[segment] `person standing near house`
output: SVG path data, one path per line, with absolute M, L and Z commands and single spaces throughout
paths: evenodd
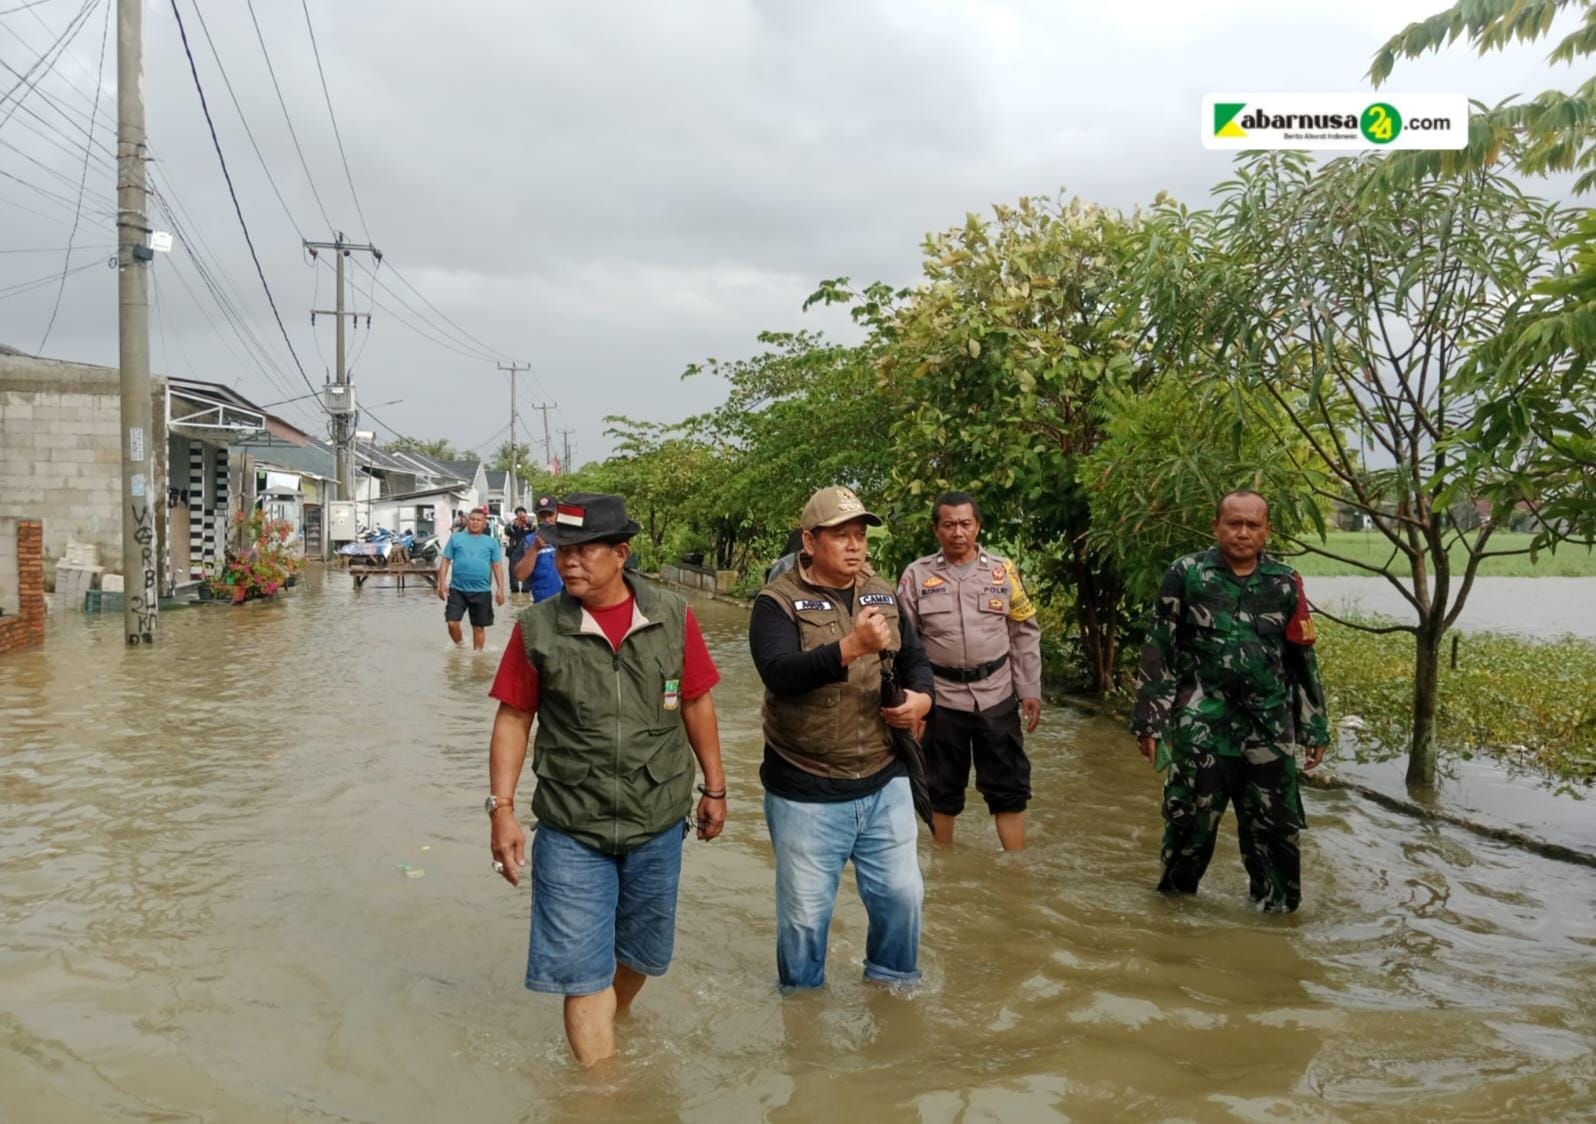
M 467 517 L 465 532 L 451 535 L 440 556 L 437 581 L 438 597 L 446 603 L 445 618 L 451 640 L 458 646 L 463 642 L 461 620 L 469 614 L 472 629 L 473 649 L 481 652 L 485 645 L 485 630 L 494 623 L 493 604 L 504 605 L 506 598 L 506 570 L 498 536 L 487 532 L 487 508 L 472 509 Z
M 577 493 L 563 501 L 550 536 L 557 551 L 564 593 L 521 612 L 490 693 L 499 703 L 490 745 L 490 794 L 486 797 L 494 869 L 513 886 L 526 862 L 527 838 L 512 809 L 535 714 L 538 726 L 533 749 L 533 809 L 538 821 L 531 857 L 532 913 L 525 987 L 563 996 L 566 1035 L 577 1061 L 589 1067 L 615 1055 L 615 1017 L 627 1010 L 648 977 L 664 975 L 672 958 L 679 875 L 696 758 L 703 775 L 696 812 L 697 837 L 707 841 L 720 835 L 726 818 L 726 789 L 712 689 L 719 677 L 696 620 L 683 598 L 625 574 L 631 539 L 639 530 L 619 496 Z
M 510 576 L 510 590 L 511 594 L 530 592 L 529 581 L 519 574 L 518 564 L 529 549 L 536 548 L 538 528 L 533 524 L 524 506 L 516 506 L 514 520 L 506 528 L 505 535 L 508 542 L 506 553 Z
M 977 500 L 966 492 L 946 492 L 932 507 L 933 530 L 941 550 L 914 562 L 904 571 L 897 590 L 902 611 L 914 620 L 935 675 L 936 701 L 923 738 L 933 810 L 933 837 L 939 843 L 952 844 L 955 818 L 962 812 L 973 760 L 977 788 L 993 816 L 1001 848 L 1013 852 L 1025 848 L 1025 810 L 1031 796 L 1030 763 L 1024 750 L 1024 733 L 1035 732 L 1041 712 L 1041 635 L 1035 612 L 1012 562 L 977 546 L 982 518 Z
M 554 497 L 545 495 L 537 499 L 536 510 L 538 524 L 536 537 L 530 540 L 525 551 L 512 567 L 512 576 L 529 589 L 535 603 L 547 600 L 560 592 L 563 586 L 556 564 L 556 548 L 552 539 L 559 502 Z M 627 562 L 635 562 L 629 553 Z

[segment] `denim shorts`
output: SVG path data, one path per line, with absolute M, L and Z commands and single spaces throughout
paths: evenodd
M 545 825 L 539 825 L 534 837 L 531 868 L 532 901 L 530 942 L 525 987 L 535 991 L 578 996 L 596 993 L 611 986 L 618 963 L 650 977 L 664 975 L 673 954 L 675 916 L 683 841 L 680 823 L 674 825 L 634 850 L 618 857 L 605 854 Z

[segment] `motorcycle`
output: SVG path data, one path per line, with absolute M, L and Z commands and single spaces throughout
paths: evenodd
M 336 553 L 349 559 L 349 566 L 358 564 L 374 567 L 389 565 L 398 537 L 395 533 L 379 526 L 373 530 L 362 531 L 358 539 L 339 548 Z

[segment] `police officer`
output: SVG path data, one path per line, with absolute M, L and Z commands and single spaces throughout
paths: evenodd
M 1164 575 L 1142 656 L 1141 683 L 1132 721 L 1142 754 L 1158 768 L 1169 767 L 1163 796 L 1162 893 L 1195 893 L 1212 856 L 1219 824 L 1228 801 L 1236 802 L 1239 841 L 1252 899 L 1265 911 L 1293 911 L 1301 901 L 1299 831 L 1306 827 L 1294 746 L 1306 746 L 1306 769 L 1320 763 L 1330 738 L 1323 693 L 1313 649 L 1314 629 L 1300 575 L 1263 552 L 1269 531 L 1267 500 L 1255 492 L 1240 489 L 1221 498 L 1213 526 L 1216 546 L 1178 559 Z
M 977 788 L 992 813 L 1003 850 L 1025 849 L 1025 811 L 1030 795 L 1030 764 L 1024 750 L 1021 719 L 1023 713 L 1026 733 L 1036 730 L 1040 715 L 1040 631 L 1035 612 L 1012 561 L 978 548 L 981 515 L 977 501 L 965 492 L 946 492 L 932 506 L 933 528 L 941 550 L 911 563 L 899 582 L 899 599 L 905 613 L 915 622 L 934 672 L 936 703 L 926 727 L 924 742 L 933 808 L 933 839 L 944 844 L 953 842 L 954 820 L 962 810 L 973 759 Z

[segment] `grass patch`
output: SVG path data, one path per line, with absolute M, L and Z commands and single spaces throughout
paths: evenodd
M 1483 752 L 1570 780 L 1596 781 L 1596 643 L 1578 639 L 1535 640 L 1494 633 L 1460 634 L 1458 669 L 1442 664 L 1436 738 L 1444 751 L 1467 757 Z M 1413 673 L 1413 639 L 1405 634 L 1371 635 L 1319 618 L 1317 651 L 1332 722 L 1354 714 L 1364 721 L 1359 737 L 1372 759 L 1395 756 L 1406 751 L 1409 735 Z
M 1563 543 L 1555 552 L 1541 551 L 1532 563 L 1530 555 L 1486 559 L 1480 568 L 1480 576 L 1548 577 L 1596 577 L 1596 550 L 1575 543 Z M 1334 553 L 1375 566 L 1385 566 L 1392 553 L 1390 542 L 1378 531 L 1331 531 L 1324 547 Z M 1352 565 L 1309 553 L 1290 556 L 1290 563 L 1305 576 L 1369 576 L 1368 572 Z M 1492 536 L 1488 547 L 1493 550 L 1527 549 L 1533 538 L 1530 534 L 1501 532 Z M 1466 562 L 1466 552 L 1460 543 L 1451 549 L 1454 572 L 1460 574 Z M 1391 563 L 1396 566 L 1402 558 Z

